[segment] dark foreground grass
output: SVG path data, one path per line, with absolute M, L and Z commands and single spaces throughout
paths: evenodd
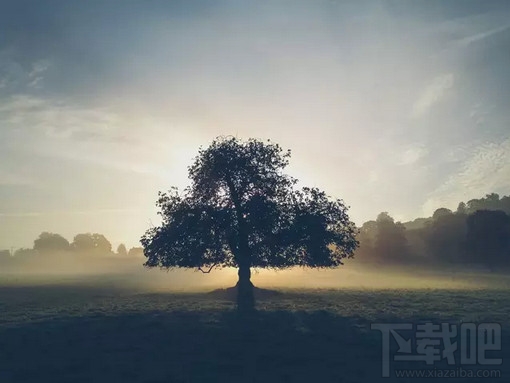
M 45 286 L 23 287 L 0 287 L 0 382 L 275 382 L 366 382 L 389 381 L 381 378 L 381 342 L 379 333 L 369 329 L 372 322 L 405 322 L 448 321 L 452 323 L 495 321 L 503 325 L 503 361 L 501 382 L 509 381 L 508 357 L 510 293 L 501 290 L 455 291 L 436 290 L 290 291 L 259 301 L 257 313 L 250 317 L 240 317 L 234 309 L 233 302 L 208 294 L 142 294 L 131 291 L 73 286 Z M 414 369 L 427 367 L 417 362 L 407 365 Z M 420 379 L 388 380 L 420 382 Z M 470 382 L 499 380 L 466 379 Z

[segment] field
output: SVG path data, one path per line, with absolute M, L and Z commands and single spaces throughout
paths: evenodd
M 468 379 L 464 381 L 508 381 L 509 374 L 508 361 L 510 292 L 506 289 L 422 289 L 408 290 L 400 289 L 282 290 L 280 295 L 258 301 L 257 313 L 249 317 L 238 316 L 233 302 L 205 293 L 148 292 L 135 289 L 67 283 L 58 285 L 46 284 L 24 286 L 19 284 L 0 286 L 0 382 L 299 382 L 370 382 L 395 380 L 381 378 L 381 333 L 370 329 L 370 323 L 422 322 L 499 322 L 503 328 L 502 366 L 496 366 L 503 376 L 500 380 Z M 421 362 L 408 362 L 408 368 L 428 368 Z M 405 368 L 407 365 L 394 363 L 393 367 Z M 419 378 L 406 380 L 416 382 Z

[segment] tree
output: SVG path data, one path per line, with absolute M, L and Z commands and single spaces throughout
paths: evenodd
M 467 204 L 464 204 L 465 208 L 465 213 L 470 214 L 475 212 L 478 210 L 499 210 L 503 211 L 508 214 L 510 214 L 510 196 L 503 196 L 502 198 L 496 193 L 491 193 L 480 199 L 473 199 L 468 201 Z
M 117 249 L 117 254 L 121 256 L 126 257 L 128 254 L 126 247 L 124 244 L 120 244 Z
M 112 245 L 104 235 L 97 233 L 84 233 L 82 234 L 78 234 L 75 236 L 71 246 L 72 249 L 77 252 L 87 254 L 94 254 L 103 255 L 112 253 Z
M 191 185 L 180 194 L 175 188 L 167 193 L 159 193 L 158 205 L 162 219 L 161 226 L 149 229 L 141 240 L 147 260 L 145 266 L 169 269 L 174 267 L 197 268 L 206 273 L 217 267 L 238 267 L 237 297 L 238 307 L 241 311 L 254 308 L 253 285 L 250 280 L 252 267 L 284 269 L 294 266 L 333 267 L 341 265 L 344 258 L 352 257 L 358 243 L 355 237 L 356 230 L 347 214 L 347 209 L 341 200 L 331 200 L 324 192 L 314 188 L 296 189 L 296 180 L 281 171 L 288 165 L 290 151 L 284 152 L 278 144 L 251 139 L 245 142 L 235 138 L 218 138 L 206 149 L 201 148 L 193 163 L 188 169 Z
M 440 261 L 453 262 L 462 262 L 465 258 L 465 241 L 467 232 L 466 219 L 466 215 L 460 212 L 452 213 L 449 209 L 441 208 L 434 211 L 433 219 L 424 230 L 424 236 L 427 250 L 430 255 Z M 457 210 L 462 212 L 462 208 Z
M 386 212 L 381 212 L 376 219 L 377 229 L 377 233 L 375 241 L 375 251 L 378 257 L 379 257 L 383 260 L 391 262 L 406 260 L 408 255 L 407 242 L 405 234 L 405 228 L 403 224 L 399 222 L 395 222 L 393 218 Z
M 439 208 L 435 210 L 432 217 L 435 221 L 439 220 L 443 217 L 451 216 L 453 214 L 451 210 L 446 208 Z
M 461 201 L 458 205 L 456 212 L 459 214 L 467 214 L 467 207 L 466 203 L 462 202 Z
M 42 254 L 55 253 L 69 251 L 70 247 L 69 241 L 60 235 L 54 233 L 44 232 L 39 235 L 39 237 L 34 241 L 34 245 L 33 249 Z
M 467 217 L 467 241 L 471 253 L 477 261 L 483 263 L 493 270 L 498 266 L 507 265 L 510 254 L 510 217 L 502 211 L 484 210 L 479 210 Z

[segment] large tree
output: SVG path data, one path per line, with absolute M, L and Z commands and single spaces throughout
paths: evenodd
M 34 242 L 33 249 L 40 253 L 55 253 L 69 251 L 70 247 L 68 240 L 58 234 L 46 232 L 42 232 L 39 236 Z
M 71 249 L 79 253 L 90 255 L 94 254 L 99 255 L 104 255 L 112 253 L 112 246 L 108 239 L 104 235 L 97 233 L 82 233 L 75 236 L 73 241 L 71 244 Z
M 145 266 L 169 269 L 174 267 L 197 268 L 207 273 L 216 267 L 238 267 L 238 280 L 237 286 L 238 309 L 250 309 L 254 307 L 253 286 L 250 280 L 251 268 L 273 268 L 282 269 L 294 266 L 305 266 L 322 268 L 340 266 L 345 257 L 352 257 L 357 244 L 355 227 L 349 219 L 344 203 L 338 199 L 330 199 L 324 192 L 314 188 L 297 188 L 295 179 L 282 172 L 289 162 L 290 151 L 285 151 L 277 144 L 255 140 L 242 141 L 236 138 L 217 138 L 208 148 L 201 148 L 193 163 L 188 169 L 191 185 L 180 194 L 176 188 L 167 193 L 159 193 L 158 205 L 162 219 L 162 224 L 147 231 L 141 240 L 147 260 Z

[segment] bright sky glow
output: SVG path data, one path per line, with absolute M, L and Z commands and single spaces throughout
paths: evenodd
M 154 205 L 158 191 L 186 184 L 186 169 L 200 145 L 206 145 L 219 134 L 271 139 L 294 151 L 289 172 L 309 185 L 321 187 L 333 196 L 343 198 L 351 208 L 351 216 L 358 225 L 385 210 L 402 221 L 429 215 L 440 205 L 455 209 L 457 202 L 491 193 L 510 194 L 510 3 L 504 0 L 426 1 L 156 1 L 80 1 L 30 2 L 3 0 L 0 16 L 0 248 L 29 246 L 41 231 L 55 231 L 70 239 L 78 232 L 102 232 L 115 243 L 134 245 L 156 217 Z

